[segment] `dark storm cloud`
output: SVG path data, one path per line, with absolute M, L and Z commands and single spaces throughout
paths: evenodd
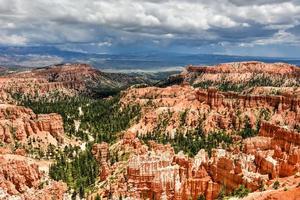
M 186 44 L 192 46 L 212 44 L 222 44 L 235 45 L 244 47 L 248 46 L 270 44 L 297 43 L 299 39 L 300 9 L 300 4 L 298 0 L 220 0 L 211 1 L 201 0 L 114 0 L 108 1 L 102 0 L 0 0 L 0 45 L 29 45 L 42 44 L 89 43 L 103 47 L 111 48 L 120 45 L 132 44 L 147 40 L 146 44 L 169 46 Z

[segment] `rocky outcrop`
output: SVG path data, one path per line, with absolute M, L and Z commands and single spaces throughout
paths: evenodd
M 283 178 L 289 179 L 299 173 L 300 159 L 300 154 L 298 140 L 299 132 L 288 130 L 264 121 L 263 120 L 258 136 L 246 139 L 242 141 L 241 146 L 232 146 L 226 150 L 224 149 L 214 149 L 210 158 L 204 150 L 200 150 L 194 158 L 189 157 L 180 152 L 176 154 L 170 145 L 166 145 L 158 144 L 152 141 L 148 142 L 149 148 L 144 147 L 132 132 L 127 132 L 118 144 L 127 149 L 132 149 L 131 153 L 126 161 L 118 161 L 112 165 L 108 165 L 111 172 L 103 181 L 103 185 L 110 186 L 101 188 L 97 193 L 104 198 L 109 195 L 113 198 L 129 197 L 135 199 L 141 199 L 145 198 L 154 199 L 196 199 L 200 196 L 204 196 L 209 200 L 215 199 L 218 196 L 221 189 L 225 188 L 228 193 L 233 191 L 242 184 L 253 192 L 261 190 L 265 186 L 270 188 L 274 181 Z M 94 146 L 93 152 L 97 159 L 102 163 L 107 163 L 107 143 L 103 143 Z
M 110 193 L 112 194 L 112 198 L 128 197 L 138 199 L 144 198 L 157 199 L 188 199 L 189 197 L 195 199 L 202 194 L 210 199 L 214 198 L 218 195 L 219 189 L 219 184 L 212 182 L 212 181 L 205 169 L 201 164 L 207 160 L 207 154 L 203 151 L 199 152 L 195 159 L 191 159 L 181 153 L 179 154 L 175 154 L 173 148 L 169 145 L 158 144 L 152 141 L 149 142 L 149 151 L 139 140 L 132 132 L 127 132 L 119 143 L 123 147 L 123 152 L 129 152 L 128 150 L 124 151 L 124 149 L 131 149 L 131 153 L 125 167 L 120 160 L 111 167 L 115 173 L 110 175 L 104 182 L 108 184 L 106 180 L 112 180 L 116 179 L 115 183 L 110 182 L 110 191 L 97 191 L 103 198 Z M 126 170 L 124 170 L 123 175 L 118 174 L 117 171 L 121 171 L 119 166 L 124 166 Z M 103 144 L 95 145 L 92 152 L 96 152 Z
M 269 137 L 273 139 L 271 140 L 278 142 L 282 148 L 287 148 L 284 146 L 290 146 L 290 144 L 299 145 L 300 145 L 300 133 L 299 133 L 294 130 L 290 130 L 273 124 L 267 122 L 263 122 L 262 121 L 261 126 L 259 133 L 260 136 Z
M 254 61 L 249 61 L 245 62 L 237 62 L 220 64 L 213 66 L 189 66 L 185 69 L 189 72 L 195 72 L 211 74 L 221 73 L 225 74 L 230 73 L 256 73 L 275 74 L 287 75 L 293 77 L 300 77 L 300 70 L 297 66 L 285 63 L 266 63 Z
M 243 93 L 247 94 L 251 94 L 256 96 L 260 95 L 261 96 L 268 96 L 279 95 L 283 96 L 288 97 L 300 98 L 300 87 L 277 87 L 265 86 L 262 86 L 258 87 L 254 87 L 250 89 L 243 92 Z
M 62 200 L 67 189 L 65 184 L 60 182 L 50 181 L 44 187 L 43 185 L 42 178 L 45 178 L 45 175 L 39 170 L 39 166 L 36 164 L 30 164 L 26 161 L 21 158 L 15 159 L 17 157 L 8 158 L 0 155 L 0 199 L 8 199 L 9 197 L 13 197 L 22 199 L 26 200 L 51 199 L 55 199 Z
M 124 198 L 125 196 L 136 199 L 142 199 L 146 198 L 153 199 L 169 199 L 186 200 L 191 198 L 195 199 L 201 195 L 205 196 L 209 199 L 213 199 L 217 197 L 221 186 L 217 183 L 213 182 L 203 165 L 208 161 L 208 156 L 204 151 L 200 151 L 194 159 L 189 158 L 181 153 L 175 155 L 173 148 L 169 145 L 158 144 L 150 140 L 149 145 L 150 149 L 146 151 L 141 150 L 137 151 L 132 151 L 126 164 L 120 161 L 112 166 L 110 166 L 112 173 L 103 181 L 103 185 L 110 185 L 110 187 L 104 190 L 104 188 L 97 192 L 99 194 L 104 198 L 110 193 L 113 198 Z M 125 146 L 130 149 L 129 144 L 133 150 L 137 147 L 141 149 L 146 149 L 144 145 L 141 144 L 138 138 L 134 137 L 134 134 L 129 132 L 125 134 L 119 144 Z M 103 143 L 102 144 L 98 144 L 93 147 L 93 152 L 97 159 L 97 160 L 106 159 L 107 153 L 101 153 L 108 146 Z M 92 195 L 87 199 L 91 199 L 96 195 Z M 107 180 L 109 180 L 116 180 L 113 182 Z
M 70 64 L 66 63 L 68 64 L 60 64 L 46 67 L 38 68 L 33 69 L 33 70 L 11 74 L 10 74 L 5 77 L 16 78 L 32 78 L 30 77 L 43 78 L 48 80 L 51 82 L 70 82 L 83 81 L 83 77 L 91 78 L 95 77 L 98 71 L 87 64 L 83 64 L 79 63 Z
M 11 194 L 16 194 L 25 192 L 28 188 L 37 187 L 38 187 L 39 181 L 42 176 L 42 175 L 38 170 L 38 166 L 36 165 L 29 165 L 24 161 L 17 161 L 15 160 L 11 161 L 7 161 L 3 158 L 0 157 L 1 161 L 0 172 L 1 188 L 6 188 L 8 193 Z
M 30 142 L 33 146 L 32 140 L 38 141 L 41 146 L 46 148 L 48 144 L 52 144 L 56 146 L 59 144 L 64 142 L 64 133 L 62 117 L 57 114 L 40 114 L 36 115 L 32 110 L 19 106 L 12 105 L 6 104 L 0 104 L 0 136 L 1 142 L 9 144 L 15 141 L 27 146 Z
M 286 111 L 286 110 L 295 112 L 295 113 L 299 114 L 300 110 L 300 99 L 298 98 L 276 95 L 271 96 L 253 95 L 241 95 L 237 93 L 231 92 L 220 92 L 215 89 L 209 89 L 207 90 L 197 90 L 197 97 L 201 102 L 205 102 L 212 107 L 219 107 L 223 106 L 231 108 L 238 108 L 242 109 L 251 108 L 271 108 L 276 110 L 279 112 Z
M 265 143 L 265 146 L 261 149 L 258 150 L 255 154 L 256 158 L 255 159 L 256 163 L 260 168 L 261 173 L 269 174 L 272 178 L 281 177 L 291 176 L 295 174 L 300 171 L 300 154 L 299 141 L 300 133 L 293 131 L 265 122 L 263 122 L 260 129 L 259 133 L 260 137 L 271 138 L 271 143 Z
M 248 62 L 226 63 L 213 66 L 201 66 L 197 67 L 193 66 L 187 66 L 186 71 L 180 74 L 186 78 L 183 79 L 187 82 L 196 86 L 214 86 L 218 87 L 223 83 L 228 83 L 232 86 L 238 86 L 237 89 L 239 86 L 243 86 L 242 89 L 250 88 L 256 86 L 265 86 L 286 87 L 295 86 L 299 87 L 300 85 L 299 79 L 300 75 L 300 70 L 297 66 L 284 63 L 268 63 L 258 62 L 252 61 L 254 62 Z
M 0 102 L 7 102 L 9 98 L 9 94 L 23 94 L 33 96 L 49 95 L 58 92 L 62 94 L 71 96 L 80 93 L 93 93 L 95 88 L 98 93 L 101 89 L 114 89 L 123 87 L 127 87 L 133 84 L 146 83 L 152 82 L 142 76 L 133 76 L 125 74 L 115 73 L 108 73 L 100 71 L 87 64 L 79 64 L 64 64 L 38 68 L 28 71 L 8 74 L 0 77 L 0 91 L 4 91 L 6 93 L 0 95 Z
M 37 190 L 34 194 L 28 194 L 24 195 L 26 200 L 46 200 L 50 199 L 63 200 L 67 199 L 67 186 L 65 183 L 59 182 L 53 181 L 55 182 L 51 182 L 51 184 L 46 186 L 42 189 L 41 190 Z
M 63 137 L 64 133 L 63 122 L 62 118 L 59 114 L 53 113 L 51 114 L 38 114 L 37 117 L 36 122 L 39 130 L 43 131 L 48 132 L 60 143 L 63 143 Z
M 190 199 L 188 198 L 197 199 L 200 195 L 206 196 L 207 199 L 213 199 L 217 197 L 219 193 L 220 187 L 219 183 L 214 183 L 208 174 L 206 170 L 201 164 L 207 157 L 204 152 L 199 152 L 195 159 L 190 159 L 182 154 L 174 155 L 174 151 L 169 151 L 157 152 L 154 154 L 134 157 L 129 161 L 129 165 L 127 171 L 129 184 L 130 182 L 140 194 L 146 194 L 145 198 L 160 199 Z
M 248 118 L 253 129 L 258 121 L 267 119 L 274 123 L 281 125 L 286 125 L 293 130 L 300 122 L 300 99 L 292 96 L 272 95 L 272 96 L 246 95 L 230 92 L 221 92 L 213 88 L 205 89 L 196 89 L 188 85 L 182 86 L 173 86 L 165 88 L 150 87 L 144 88 L 132 88 L 124 92 L 121 101 L 123 105 L 136 104 L 142 106 L 141 117 L 139 123 L 133 125 L 130 130 L 131 131 L 142 135 L 153 132 L 159 128 L 165 128 L 159 132 L 165 132 L 172 136 L 175 134 L 178 129 L 194 129 L 200 125 L 206 133 L 221 130 L 225 130 L 229 132 L 240 131 L 244 126 L 245 120 Z
M 84 64 L 67 64 L 65 65 L 53 66 L 44 68 L 34 69 L 30 71 L 21 72 L 17 73 L 13 73 L 0 78 L 0 89 L 12 94 L 17 93 L 25 94 L 34 96 L 38 93 L 40 95 L 47 94 L 58 91 L 65 94 L 70 95 L 77 93 L 78 91 L 82 91 L 86 90 L 86 82 L 95 80 L 100 72 L 92 68 L 88 65 Z
M 109 146 L 107 143 L 103 142 L 104 143 L 98 144 L 93 145 L 92 149 L 92 153 L 96 159 L 99 164 L 100 168 L 100 180 L 103 181 L 109 176 L 110 172 L 109 164 L 110 166 L 109 159 Z

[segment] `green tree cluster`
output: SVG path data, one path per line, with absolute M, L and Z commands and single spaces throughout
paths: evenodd
M 75 197 L 78 193 L 81 198 L 85 197 L 84 196 L 85 192 L 89 190 L 94 184 L 99 173 L 99 167 L 97 162 L 91 152 L 91 144 L 87 144 L 85 151 L 81 152 L 76 156 L 71 159 L 68 156 L 70 150 L 64 151 L 59 153 L 56 157 L 56 163 L 51 165 L 49 171 L 49 176 L 55 180 L 61 180 L 67 183 L 68 187 L 74 189 L 73 197 L 74 195 Z
M 201 128 L 197 128 L 195 131 L 184 134 L 181 132 L 177 133 L 176 132 L 174 137 L 173 138 L 168 135 L 161 133 L 149 133 L 143 136 L 140 136 L 141 139 L 147 143 L 150 140 L 156 141 L 156 142 L 165 144 L 170 143 L 176 152 L 182 151 L 186 153 L 190 156 L 194 156 L 198 153 L 200 149 L 205 149 L 208 153 L 210 157 L 211 155 L 213 147 L 214 148 L 220 147 L 221 146 L 223 148 L 233 143 L 232 137 L 222 132 L 218 132 L 210 133 L 206 135 L 203 132 Z
M 75 136 L 87 141 L 91 135 L 97 142 L 103 141 L 113 143 L 116 138 L 116 133 L 127 128 L 133 118 L 138 118 L 140 113 L 140 107 L 136 105 L 124 107 L 122 110 L 118 102 L 120 98 L 119 95 L 108 99 L 94 99 L 89 97 L 79 96 L 72 97 L 59 95 L 55 95 L 51 97 L 40 97 L 38 98 L 30 96 L 22 96 L 15 94 L 14 96 L 18 101 L 20 105 L 31 108 L 34 112 L 38 114 L 58 113 L 63 117 L 65 133 L 70 136 Z M 78 130 L 75 129 L 75 121 L 79 121 L 80 125 Z

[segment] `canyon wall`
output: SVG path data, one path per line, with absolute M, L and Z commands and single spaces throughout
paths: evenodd
M 231 108 L 237 108 L 241 109 L 252 108 L 252 109 L 257 108 L 271 108 L 279 112 L 286 111 L 290 111 L 294 112 L 299 115 L 300 111 L 300 99 L 294 97 L 275 95 L 270 96 L 254 95 L 242 95 L 237 93 L 231 92 L 221 92 L 213 88 L 210 88 L 206 90 L 196 90 L 197 97 L 199 101 L 204 102 L 210 106 L 210 107 L 215 108 L 223 106 Z
M 231 132 L 236 132 L 243 129 L 246 118 L 249 118 L 253 129 L 255 129 L 256 123 L 261 120 L 269 120 L 273 123 L 281 125 L 285 125 L 292 129 L 296 127 L 300 122 L 300 99 L 292 96 L 272 95 L 273 96 L 263 95 L 248 95 L 229 92 L 220 92 L 213 88 L 205 89 L 196 89 L 190 86 L 185 85 L 177 86 L 178 85 L 165 88 L 150 87 L 144 88 L 132 88 L 124 92 L 121 99 L 122 105 L 128 105 L 137 104 L 141 106 L 141 118 L 139 122 L 131 127 L 130 131 L 143 135 L 153 132 L 157 129 L 163 127 L 164 129 L 159 131 L 167 133 L 172 137 L 180 129 L 194 129 L 200 125 L 205 132 L 208 133 L 221 130 L 225 130 Z M 165 124 L 161 124 L 163 120 Z
M 1 151 L 0 156 L 0 199 L 11 199 L 34 200 L 45 200 L 52 199 L 63 200 L 67 191 L 67 187 L 65 183 L 48 180 L 46 183 L 47 178 L 41 168 L 45 168 L 44 163 L 39 161 L 29 161 L 32 163 L 29 163 L 28 158 L 22 156 L 9 154 L 3 154 Z
M 35 69 L 28 71 L 10 74 L 0 77 L 0 89 L 5 91 L 9 93 L 17 93 L 33 95 L 40 94 L 46 94 L 57 91 L 65 93 L 70 95 L 75 93 L 79 91 L 84 91 L 87 89 L 85 84 L 89 81 L 96 81 L 98 76 L 100 75 L 100 72 L 90 66 L 86 64 L 64 64 L 66 65 L 61 65 Z
M 30 109 L 19 106 L 12 105 L 6 104 L 0 104 L 0 138 L 2 143 L 12 144 L 15 140 L 22 144 L 27 145 L 31 141 L 35 140 L 39 142 L 38 143 L 46 148 L 48 144 L 52 144 L 56 146 L 64 142 L 64 134 L 63 121 L 61 116 L 57 114 L 36 114 Z
M 249 61 L 245 62 L 240 62 L 226 63 L 220 64 L 213 66 L 189 66 L 186 68 L 187 72 L 193 73 L 192 72 L 211 74 L 218 73 L 224 73 L 222 74 L 231 73 L 261 73 L 273 75 L 286 75 L 290 77 L 300 77 L 300 70 L 297 66 L 285 63 L 266 63 L 255 61 Z
M 202 165 L 209 159 L 205 151 L 200 151 L 194 160 L 181 153 L 175 155 L 173 148 L 169 145 L 158 144 L 152 141 L 149 142 L 149 148 L 147 151 L 147 146 L 141 144 L 138 138 L 134 137 L 133 133 L 127 132 L 121 141 L 114 145 L 110 149 L 111 152 L 116 147 L 121 154 L 130 152 L 124 149 L 131 149 L 128 160 L 124 161 L 120 161 L 112 165 L 108 165 L 110 173 L 105 179 L 101 179 L 102 175 L 103 165 L 99 176 L 103 185 L 109 185 L 109 188 L 105 187 L 101 189 L 95 194 L 90 195 L 88 199 L 93 199 L 98 193 L 103 198 L 122 198 L 126 197 L 134 199 L 152 199 L 156 200 L 165 199 L 187 200 L 191 198 L 196 199 L 201 195 L 205 196 L 209 199 L 213 199 L 217 197 L 219 193 L 220 187 L 219 183 L 214 183 L 208 174 L 206 170 Z M 109 157 L 112 157 L 114 153 L 107 154 L 107 144 L 103 143 L 99 144 L 95 144 L 93 148 L 93 153 L 96 159 L 101 163 L 108 163 Z M 127 139 L 131 137 L 131 142 Z
M 263 138 L 271 138 L 270 143 L 268 142 L 265 143 L 266 146 L 262 146 L 255 154 L 255 161 L 258 166 L 260 166 L 260 170 L 264 173 L 268 173 L 272 178 L 281 177 L 291 176 L 295 174 L 300 171 L 300 139 L 300 133 L 294 130 L 290 130 L 271 124 L 267 122 L 263 122 L 259 132 L 260 140 L 266 140 Z
M 232 192 L 242 184 L 253 192 L 262 190 L 263 187 L 271 187 L 275 180 L 282 179 L 294 179 L 294 176 L 300 172 L 300 162 L 299 137 L 300 133 L 286 129 L 268 122 L 262 121 L 258 136 L 246 139 L 242 141 L 241 146 L 234 144 L 229 149 L 214 149 L 210 158 L 202 148 L 194 158 L 190 158 L 181 152 L 176 154 L 171 146 L 160 144 L 150 141 L 148 150 L 139 151 L 138 149 L 146 149 L 131 132 L 125 134 L 124 138 L 116 145 L 120 145 L 118 151 L 123 152 L 121 149 L 130 147 L 135 150 L 129 154 L 128 162 L 120 161 L 111 165 L 106 165 L 110 172 L 105 179 L 100 179 L 110 188 L 103 188 L 98 190 L 97 194 L 105 198 L 109 195 L 113 198 L 129 197 L 135 199 L 141 199 L 145 198 L 156 199 L 167 199 L 171 200 L 178 199 L 196 199 L 201 196 L 205 196 L 207 200 L 211 200 L 217 198 L 220 192 L 224 189 L 228 192 Z M 104 162 L 108 163 L 109 157 L 114 156 L 108 154 L 108 144 L 95 145 L 94 154 L 101 164 Z M 296 187 L 295 182 L 285 184 L 292 189 Z M 113 183 L 107 180 L 115 180 Z M 281 190 L 283 186 L 278 189 Z

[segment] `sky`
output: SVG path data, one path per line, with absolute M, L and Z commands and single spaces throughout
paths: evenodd
M 0 46 L 54 46 L 64 50 L 92 53 L 116 53 L 139 52 L 166 52 L 189 53 L 239 55 L 256 56 L 291 57 L 300 58 L 300 0 L 160 0 L 0 0 Z

